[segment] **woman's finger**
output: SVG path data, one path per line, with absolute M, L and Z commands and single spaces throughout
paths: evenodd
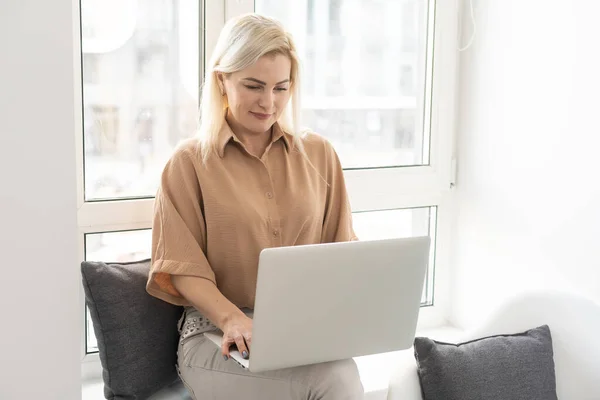
M 229 359 L 230 355 L 230 347 L 234 342 L 228 336 L 224 335 L 222 341 L 222 343 L 221 348 L 223 357 L 226 361 Z
M 244 337 L 244 336 L 238 333 L 234 336 L 235 343 L 238 349 L 238 350 L 244 359 L 248 359 L 248 349 L 245 342 Z
M 252 347 L 252 334 L 251 332 L 249 333 L 244 334 L 244 338 L 248 349 L 250 351 Z

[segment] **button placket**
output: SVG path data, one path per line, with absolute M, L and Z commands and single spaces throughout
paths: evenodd
M 269 217 L 270 235 L 273 246 L 281 246 L 282 244 L 281 236 L 280 217 L 274 192 L 272 180 L 269 172 L 267 164 L 265 163 L 266 174 L 267 178 L 265 196 L 268 200 L 267 202 L 267 206 Z

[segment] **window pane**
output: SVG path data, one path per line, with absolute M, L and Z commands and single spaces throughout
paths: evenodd
M 353 213 L 353 223 L 356 234 L 360 240 L 375 240 L 393 238 L 402 238 L 424 236 L 431 236 L 430 256 L 426 282 L 424 286 L 422 298 L 422 305 L 431 305 L 433 301 L 433 280 L 436 231 L 436 207 L 421 207 L 423 208 L 401 209 Z
M 428 43 L 427 9 L 429 1 L 421 0 L 255 0 L 255 8 L 258 12 L 280 19 L 294 35 L 303 64 L 302 88 L 303 92 L 302 124 L 327 137 L 333 143 L 345 168 L 422 165 L 429 163 L 429 132 L 425 129 L 426 79 Z
M 424 236 L 429 235 L 432 239 L 428 277 L 423 293 L 422 304 L 427 305 L 432 303 L 432 296 L 435 244 L 436 207 L 421 207 L 423 208 L 402 209 L 353 213 L 353 223 L 357 236 L 362 240 L 375 240 L 379 239 Z M 85 257 L 87 261 L 122 262 L 141 260 L 150 257 L 151 239 L 151 229 L 144 230 L 85 234 Z M 87 353 L 98 352 L 97 343 L 89 313 L 86 307 L 87 325 Z
M 117 232 L 111 232 L 85 235 L 85 261 L 122 262 L 135 261 L 150 258 L 151 244 L 151 229 L 144 230 Z M 97 342 L 94 332 L 90 314 L 86 306 L 86 316 L 87 320 L 86 335 L 86 345 L 87 353 L 93 353 L 98 351 Z
M 112 0 L 81 0 L 82 23 L 83 107 L 84 126 L 85 200 L 154 196 L 163 165 L 178 142 L 194 134 L 198 116 L 199 58 L 199 2 L 195 0 L 168 1 L 164 0 L 126 1 Z
M 136 261 L 150 258 L 151 244 L 151 229 L 143 229 L 145 230 L 126 231 L 86 234 L 85 237 L 85 255 L 87 261 L 118 262 L 123 262 Z

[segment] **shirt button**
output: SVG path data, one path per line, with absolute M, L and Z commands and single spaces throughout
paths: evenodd
M 266 196 L 268 199 L 272 199 L 273 197 L 273 193 L 271 192 L 266 192 Z
M 273 237 L 275 237 L 275 238 L 279 236 L 279 231 L 277 230 L 273 230 Z

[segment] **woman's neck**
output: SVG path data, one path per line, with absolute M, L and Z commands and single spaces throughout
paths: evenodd
M 229 111 L 226 117 L 226 120 L 234 134 L 243 144 L 247 150 L 249 152 L 256 157 L 261 158 L 269 144 L 271 140 L 272 131 L 272 127 L 266 132 L 259 134 L 247 130 L 235 120 Z

